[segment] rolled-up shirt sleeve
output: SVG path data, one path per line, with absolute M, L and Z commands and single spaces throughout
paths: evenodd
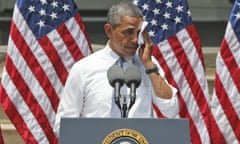
M 159 64 L 155 58 L 153 56 L 152 58 L 153 62 L 159 67 L 159 73 L 165 81 L 170 87 L 172 91 L 172 95 L 171 99 L 165 99 L 159 98 L 159 97 L 155 95 L 154 90 L 152 90 L 153 99 L 153 103 L 156 105 L 163 115 L 169 118 L 176 118 L 178 116 L 179 110 L 179 102 L 177 94 L 177 89 L 167 82 L 164 71 L 161 68 Z
M 170 118 L 176 118 L 178 116 L 179 110 L 179 103 L 177 95 L 177 89 L 170 85 L 169 86 L 171 87 L 172 91 L 172 95 L 171 99 L 164 99 L 157 97 L 154 93 L 153 96 L 153 102 L 158 108 L 165 117 Z

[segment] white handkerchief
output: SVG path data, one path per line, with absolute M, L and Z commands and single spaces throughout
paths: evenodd
M 144 41 L 142 33 L 146 27 L 148 23 L 147 21 L 143 21 L 142 24 L 140 31 L 138 35 L 138 44 L 140 47 L 143 43 L 144 45 Z

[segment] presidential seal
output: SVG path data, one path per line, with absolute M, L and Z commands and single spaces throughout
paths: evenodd
M 102 144 L 148 144 L 148 142 L 144 136 L 140 133 L 134 130 L 130 129 L 119 129 L 117 130 L 116 130 L 107 135 L 103 141 Z

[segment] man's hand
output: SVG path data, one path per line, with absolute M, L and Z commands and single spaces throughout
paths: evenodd
M 144 43 L 144 44 L 140 46 L 139 52 L 139 56 L 146 70 L 147 69 L 153 67 L 154 65 L 151 59 L 153 44 L 153 43 L 146 30 L 147 29 L 145 29 L 142 34 L 143 35 Z

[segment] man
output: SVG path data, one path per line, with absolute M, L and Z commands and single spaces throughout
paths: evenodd
M 143 17 L 139 8 L 130 2 L 124 1 L 112 6 L 108 11 L 107 22 L 104 26 L 104 29 L 109 40 L 104 48 L 77 62 L 71 70 L 65 85 L 64 93 L 60 101 L 59 108 L 56 119 L 56 131 L 58 132 L 61 117 L 86 117 L 90 118 L 99 117 L 108 117 L 121 118 L 121 112 L 116 105 L 114 101 L 113 87 L 108 83 L 107 72 L 110 67 L 118 62 L 119 58 L 123 56 L 126 67 L 132 64 L 136 65 L 140 70 L 141 74 L 141 83 L 136 92 L 136 101 L 128 113 L 128 117 L 135 118 L 149 118 L 154 117 L 154 114 L 152 104 L 153 103 L 160 109 L 162 113 L 168 117 L 174 117 L 178 114 L 179 108 L 178 100 L 176 94 L 176 89 L 171 86 L 164 78 L 164 73 L 160 68 L 156 60 L 151 56 L 153 44 L 147 32 L 144 30 L 142 34 L 144 42 L 143 46 L 138 44 L 138 36 L 140 33 L 143 22 Z M 129 95 L 129 89 L 124 85 L 121 89 L 121 95 Z

